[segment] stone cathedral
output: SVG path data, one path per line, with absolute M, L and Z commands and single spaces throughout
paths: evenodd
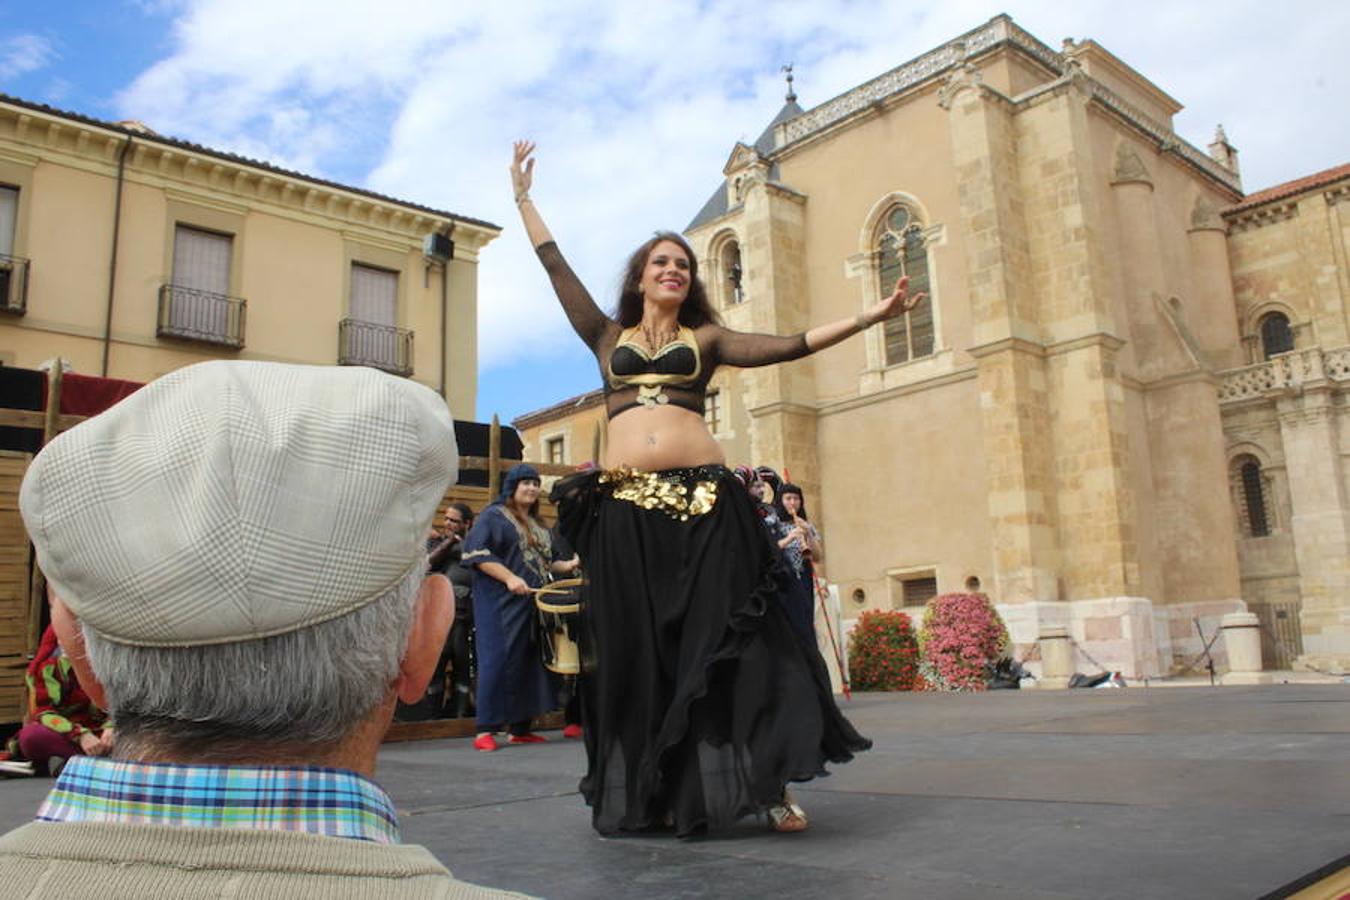
M 906 275 L 930 298 L 905 316 L 794 364 L 758 370 L 723 369 L 711 385 L 706 417 L 732 465 L 743 462 L 786 468 L 825 537 L 827 578 L 839 586 L 845 617 L 867 608 L 916 609 L 936 592 L 982 589 L 1000 605 L 1021 655 L 1046 625 L 1068 626 L 1084 670 L 1100 665 L 1137 677 L 1166 674 L 1192 663 L 1224 614 L 1248 609 L 1260 617 L 1266 666 L 1350 669 L 1350 265 L 1350 165 L 1247 196 L 1242 190 L 1237 153 L 1220 128 L 1206 151 L 1188 144 L 1171 127 L 1180 103 L 1091 39 L 1051 48 L 1002 16 L 809 110 L 792 95 L 755 143 L 734 145 L 712 196 L 685 230 L 728 327 L 785 334 L 858 313 Z M 569 423 L 599 399 L 589 395 L 518 419 L 530 452 L 557 455 Z M 578 433 L 574 456 L 587 459 L 589 436 Z

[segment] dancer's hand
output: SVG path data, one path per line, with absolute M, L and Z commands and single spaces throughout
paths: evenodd
M 527 583 L 521 577 L 512 574 L 505 583 L 506 588 L 513 594 L 521 595 L 530 593 L 530 589 Z
M 896 317 L 913 309 L 928 296 L 925 292 L 920 292 L 911 296 L 908 291 L 908 276 L 902 276 L 898 281 L 892 294 L 867 310 L 864 314 L 868 322 L 872 324 Z
M 535 161 L 532 155 L 535 149 L 535 143 L 525 140 L 519 140 L 514 143 L 513 159 L 510 169 L 515 198 L 517 203 L 528 197 L 528 193 L 532 183 L 532 172 Z

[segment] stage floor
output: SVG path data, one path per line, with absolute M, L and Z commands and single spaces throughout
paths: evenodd
M 379 779 L 392 794 L 402 816 L 405 840 L 426 845 L 462 879 L 552 898 L 882 898 L 1093 898 L 1259 897 L 1350 853 L 1350 685 L 1289 685 L 1252 687 L 998 692 L 978 695 L 860 694 L 844 708 L 877 746 L 832 776 L 795 788 L 812 821 L 805 835 L 775 835 L 753 820 L 717 838 L 683 841 L 667 836 L 602 840 L 590 830 L 588 811 L 574 790 L 584 762 L 582 747 L 551 732 L 549 744 L 506 747 L 493 754 L 475 753 L 466 739 L 387 744 L 381 752 Z M 0 781 L 0 827 L 6 830 L 28 820 L 50 782 L 34 779 Z

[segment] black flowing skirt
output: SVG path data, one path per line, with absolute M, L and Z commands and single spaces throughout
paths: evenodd
M 582 632 L 585 666 L 580 685 L 588 770 L 579 787 L 592 810 L 594 827 L 603 834 L 654 829 L 673 823 L 677 835 L 722 828 L 779 802 L 786 783 L 825 775 L 824 762 L 844 762 L 871 746 L 838 711 L 821 654 L 798 638 L 778 597 L 793 579 L 741 485 L 723 465 L 651 473 L 587 471 L 563 480 L 554 489 L 561 531 L 579 552 L 586 578 Z

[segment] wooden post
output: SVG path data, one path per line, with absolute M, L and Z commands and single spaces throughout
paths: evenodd
M 31 564 L 26 631 L 26 648 L 30 655 L 36 653 L 41 637 L 42 610 L 46 601 L 46 580 L 38 565 L 30 542 L 29 549 Z M 58 434 L 64 369 L 64 359 L 58 356 L 48 374 L 48 385 L 46 405 L 44 412 L 43 447 Z
M 59 357 L 54 361 L 53 367 L 48 374 L 48 387 L 44 423 L 43 445 L 51 441 L 57 434 L 60 417 L 60 404 L 63 381 L 64 360 Z
M 501 454 L 501 429 L 498 415 L 494 414 L 490 425 L 488 459 L 488 482 L 489 502 L 495 500 L 501 489 L 501 474 L 500 470 Z

